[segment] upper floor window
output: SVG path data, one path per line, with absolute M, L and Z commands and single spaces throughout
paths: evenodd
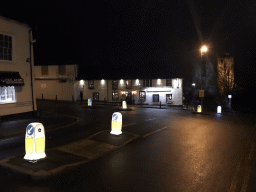
M 172 79 L 166 79 L 166 86 L 172 86 Z
M 58 68 L 58 75 L 66 75 L 66 66 L 64 65 L 59 65 Z
M 88 87 L 89 89 L 93 89 L 94 87 L 94 80 L 88 80 Z
M 0 60 L 3 60 L 12 61 L 12 37 L 10 36 L 0 34 Z
M 132 80 L 126 80 L 126 89 L 131 89 L 132 87 Z
M 143 80 L 143 86 L 146 87 L 152 87 L 152 79 L 147 79 Z
M 41 66 L 41 74 L 44 75 L 48 75 L 48 66 Z
M 112 80 L 112 89 L 114 90 L 118 89 L 118 80 Z

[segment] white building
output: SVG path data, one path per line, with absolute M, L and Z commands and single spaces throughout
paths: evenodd
M 49 65 L 47 66 L 35 66 L 35 72 L 36 98 L 39 99 L 62 100 L 67 101 L 71 101 L 75 99 L 76 97 L 75 87 L 74 87 L 76 76 L 77 78 L 77 65 Z
M 78 71 L 77 70 L 77 65 L 50 65 L 46 66 L 35 66 L 36 99 L 64 100 L 67 101 L 76 101 L 80 100 L 80 94 L 82 91 L 84 100 L 91 99 L 95 101 L 118 102 L 126 100 L 128 104 L 140 104 L 141 102 L 144 104 L 160 104 L 178 105 L 182 105 L 183 79 L 179 78 L 167 79 L 137 79 L 103 80 L 105 79 L 97 80 L 76 80 Z
M 76 90 L 77 100 L 79 100 L 79 92 L 82 91 L 85 99 L 89 99 L 90 98 L 94 101 L 119 102 L 126 100 L 128 104 L 140 104 L 141 102 L 144 104 L 159 104 L 161 101 L 161 104 L 178 105 L 182 105 L 182 87 L 183 79 L 177 78 L 172 79 L 146 79 L 108 80 L 80 80 L 75 83 Z
M 28 25 L 0 16 L 0 83 L 0 116 L 1 116 L 19 113 L 29 112 L 37 110 L 35 99 L 34 88 L 33 69 L 34 65 L 33 54 L 33 45 L 32 30 Z

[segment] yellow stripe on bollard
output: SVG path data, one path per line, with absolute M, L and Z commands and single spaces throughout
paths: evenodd
M 39 138 L 36 138 L 36 153 L 39 154 L 43 154 L 45 151 L 45 138 L 43 137 Z
M 27 155 L 31 155 L 33 152 L 33 138 L 26 138 L 25 145 L 25 150 Z

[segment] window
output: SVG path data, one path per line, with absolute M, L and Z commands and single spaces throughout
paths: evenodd
M 146 87 L 152 87 L 152 79 L 147 79 L 143 80 L 143 86 Z
M 172 86 L 172 79 L 166 79 L 166 86 Z
M 93 89 L 94 87 L 94 80 L 88 80 L 88 87 L 89 89 Z
M 9 87 L 4 86 L 2 87 L 0 87 L 0 102 L 1 104 L 6 103 L 11 103 L 16 101 L 15 96 L 15 90 L 14 86 L 7 86 Z
M 112 101 L 119 101 L 118 92 L 112 92 Z
M 12 37 L 10 36 L 0 34 L 0 60 L 3 60 L 12 61 Z
M 139 100 L 144 101 L 146 100 L 146 92 L 144 91 L 140 91 L 139 94 Z
M 132 87 L 132 80 L 126 80 L 126 89 L 131 89 Z
M 66 66 L 64 65 L 59 65 L 58 68 L 58 75 L 66 75 Z
M 93 101 L 99 101 L 99 92 L 95 92 L 94 94 L 93 92 Z
M 118 88 L 118 80 L 112 80 L 112 88 L 113 90 L 117 90 Z
M 171 104 L 172 102 L 172 94 L 166 94 L 166 102 L 167 104 Z
M 159 102 L 159 94 L 153 94 L 153 102 Z
M 44 75 L 48 75 L 48 66 L 41 66 L 41 74 Z

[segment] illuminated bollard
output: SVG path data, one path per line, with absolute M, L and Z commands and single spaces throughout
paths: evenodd
M 122 107 L 123 109 L 127 109 L 127 105 L 126 101 L 122 101 Z
M 40 159 L 42 159 L 46 157 L 45 150 L 45 133 L 44 126 L 40 123 L 31 123 L 27 126 L 26 130 L 25 143 L 25 149 L 26 155 L 25 153 L 24 159 L 30 161 L 36 161 Z
M 114 114 L 113 112 L 112 119 L 111 127 L 111 131 L 110 133 L 115 135 L 119 135 L 122 134 L 122 114 L 119 112 L 115 112 Z
M 219 106 L 217 108 L 217 113 L 221 113 L 222 108 L 223 107 Z
M 201 105 L 198 105 L 197 110 L 198 113 L 201 113 L 202 111 Z
M 88 102 L 88 106 L 92 106 L 92 101 L 89 97 Z

